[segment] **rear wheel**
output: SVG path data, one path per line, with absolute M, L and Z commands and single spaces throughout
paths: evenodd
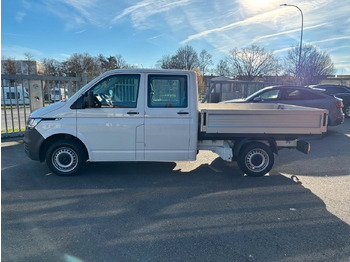
M 46 162 L 51 171 L 59 175 L 64 176 L 68 176 L 76 174 L 82 167 L 85 162 L 86 162 L 86 158 L 84 152 L 78 144 L 74 141 L 66 140 L 68 141 L 62 140 L 64 141 L 58 141 L 52 144 L 47 151 L 46 156 Z
M 250 143 L 246 145 L 242 148 L 238 157 L 238 164 L 242 171 L 249 176 L 258 177 L 263 176 L 270 171 L 274 163 L 274 156 L 272 151 L 269 146 L 262 143 L 257 142 L 255 143 Z

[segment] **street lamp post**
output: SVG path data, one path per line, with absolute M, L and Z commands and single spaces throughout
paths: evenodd
M 301 67 L 301 59 L 302 47 L 303 31 L 303 13 L 301 9 L 298 6 L 289 4 L 282 4 L 279 6 L 291 6 L 296 8 L 300 11 L 302 20 L 301 23 L 301 31 L 300 44 L 299 51 L 298 66 L 297 73 L 298 85 L 302 84 L 301 83 L 300 71 Z

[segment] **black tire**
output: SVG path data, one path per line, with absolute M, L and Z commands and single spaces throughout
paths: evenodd
M 262 143 L 258 142 L 253 142 L 255 143 L 250 143 L 246 145 L 242 148 L 238 157 L 238 164 L 240 168 L 247 176 L 258 177 L 263 176 L 268 173 L 271 169 L 274 163 L 274 155 L 270 147 Z
M 56 174 L 62 176 L 69 176 L 77 174 L 80 170 L 86 161 L 86 155 L 80 145 L 74 141 L 68 140 L 61 140 L 52 144 L 49 148 L 46 153 L 46 162 L 51 171 Z
M 346 104 L 343 109 L 343 111 L 345 115 L 346 118 L 350 118 L 350 103 L 348 104 Z

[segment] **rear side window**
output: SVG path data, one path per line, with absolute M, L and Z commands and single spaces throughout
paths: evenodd
M 314 92 L 310 92 L 306 90 L 292 89 L 288 90 L 285 90 L 285 94 L 284 96 L 286 100 L 304 100 L 317 99 L 321 99 L 325 98 L 321 95 Z
M 285 93 L 285 99 L 290 100 L 299 100 L 308 99 L 308 94 L 304 92 L 303 92 L 300 90 L 286 90 Z
M 349 90 L 346 89 L 342 87 L 321 87 L 319 88 L 325 89 L 327 93 L 331 94 L 340 93 L 349 93 Z
M 179 75 L 148 75 L 148 107 L 153 108 L 186 108 L 188 104 L 188 95 L 187 76 Z

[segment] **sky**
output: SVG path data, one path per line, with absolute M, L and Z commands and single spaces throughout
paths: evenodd
M 100 54 L 111 56 L 121 54 L 128 64 L 146 68 L 153 68 L 163 55 L 173 55 L 180 46 L 191 45 L 198 53 L 205 48 L 213 57 L 214 65 L 234 48 L 245 48 L 254 44 L 273 52 L 279 57 L 284 58 L 291 47 L 300 44 L 301 13 L 295 6 L 279 6 L 285 3 L 298 6 L 302 10 L 304 18 L 303 44 L 313 44 L 330 55 L 338 74 L 350 74 L 350 0 L 185 0 L 39 0 L 2 0 L 1 5 L 1 57 L 23 59 L 26 52 L 30 52 L 38 62 L 45 58 L 53 58 L 62 62 L 75 53 L 88 53 L 93 56 Z

